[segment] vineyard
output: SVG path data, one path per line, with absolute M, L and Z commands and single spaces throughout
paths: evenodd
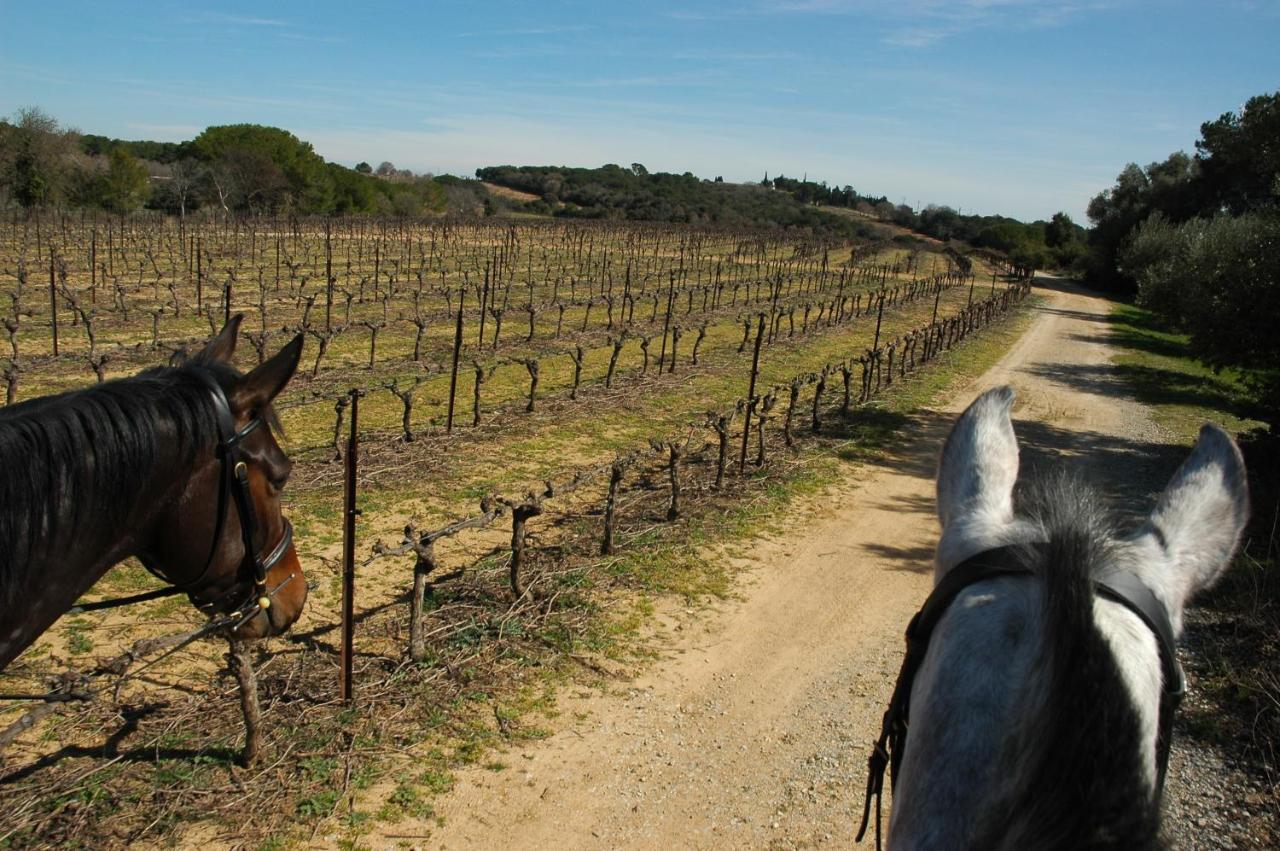
M 429 814 L 431 792 L 447 787 L 449 765 L 481 760 L 492 742 L 541 736 L 536 717 L 557 677 L 575 669 L 599 675 L 619 648 L 610 637 L 645 617 L 644 594 L 703 595 L 722 591 L 723 578 L 700 569 L 697 557 L 671 555 L 670 542 L 710 540 L 742 504 L 761 500 L 804 452 L 874 416 L 875 398 L 944 357 L 963 357 L 963 340 L 1016 307 L 1026 283 L 996 255 L 967 256 L 942 245 L 797 237 L 775 232 L 639 224 L 365 219 L 99 217 L 45 214 L 0 225 L 0 310 L 6 333 L 0 361 L 8 404 L 163 365 L 241 316 L 240 368 L 254 366 L 299 332 L 307 337 L 302 366 L 276 404 L 295 467 L 284 499 L 302 561 L 314 583 L 307 609 L 290 634 L 239 654 L 229 673 L 225 641 L 199 641 L 150 668 L 146 666 L 198 625 L 198 613 L 176 597 L 118 610 L 69 614 L 3 673 L 5 693 L 51 693 L 44 703 L 0 703 L 1 846 L 115 847 L 195 829 L 253 845 L 368 819 Z M 351 700 L 339 690 L 344 564 L 354 571 L 354 652 L 348 659 Z M 107 575 L 88 599 L 137 593 L 157 585 L 140 565 L 124 564 Z M 353 804 L 370 789 L 386 792 L 372 813 Z M 355 504 L 344 506 L 344 476 L 354 476 Z M 356 518 L 355 535 L 344 548 L 343 520 Z

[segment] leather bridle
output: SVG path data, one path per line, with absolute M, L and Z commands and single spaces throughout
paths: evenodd
M 144 559 L 143 565 L 157 577 L 191 596 L 194 604 L 207 614 L 225 613 L 234 618 L 248 616 L 254 609 L 264 611 L 270 607 L 272 593 L 266 584 L 268 572 L 289 552 L 293 537 L 293 528 L 288 519 L 283 517 L 283 529 L 279 539 L 264 556 L 255 545 L 258 523 L 249 486 L 248 467 L 240 444 L 265 422 L 261 415 L 255 416 L 240 430 L 236 430 L 234 417 L 225 392 L 211 371 L 197 367 L 193 372 L 209 390 L 215 412 L 218 436 L 215 454 L 220 463 L 219 488 L 216 520 L 208 557 L 199 575 L 190 582 L 178 583 L 168 577 L 161 569 Z M 239 571 L 251 570 L 252 579 L 248 592 L 237 600 L 236 592 L 240 582 L 225 595 L 210 601 L 198 602 L 194 596 L 203 584 L 217 557 L 227 515 L 228 492 L 236 508 L 245 553 Z
M 905 752 L 905 742 L 909 723 L 910 697 L 915 676 L 925 657 L 932 632 L 957 596 L 968 587 L 978 582 L 1002 577 L 1033 575 L 1019 555 L 1028 545 L 996 548 L 969 558 L 951 570 L 940 580 L 907 627 L 905 657 L 882 723 L 881 733 L 868 759 L 868 776 L 862 821 L 854 842 L 861 842 L 867 828 L 873 796 L 876 804 L 876 846 L 881 847 L 881 800 L 885 769 L 889 769 L 891 789 L 896 785 L 897 774 Z M 1174 632 L 1166 608 L 1145 584 L 1128 573 L 1091 580 L 1096 593 L 1125 607 L 1139 617 L 1156 636 L 1159 649 L 1164 683 L 1159 710 L 1157 749 L 1157 798 L 1163 789 L 1171 745 L 1173 717 L 1185 693 L 1185 677 L 1177 659 Z

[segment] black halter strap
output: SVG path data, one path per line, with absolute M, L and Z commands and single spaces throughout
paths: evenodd
M 1124 606 L 1140 618 L 1157 638 L 1162 668 L 1162 688 L 1158 722 L 1157 757 L 1157 794 L 1163 790 L 1172 743 L 1173 719 L 1185 695 L 1185 675 L 1176 655 L 1176 641 L 1172 625 L 1165 607 L 1147 586 L 1131 574 L 1121 573 L 1094 581 L 1095 590 L 1102 596 Z
M 270 599 L 266 592 L 267 572 L 283 558 L 292 543 L 293 528 L 286 518 L 280 539 L 264 557 L 256 544 L 258 523 L 249 485 L 247 464 L 239 445 L 263 423 L 261 416 L 254 417 L 240 430 L 236 430 L 234 416 L 225 393 L 212 372 L 206 369 L 197 369 L 193 372 L 209 390 L 214 409 L 218 435 L 215 456 L 220 463 L 219 490 L 214 528 L 209 553 L 200 574 L 192 581 L 185 583 L 172 582 L 159 568 L 144 562 L 150 572 L 184 592 L 191 593 L 203 584 L 216 559 L 227 515 L 228 493 L 237 510 L 244 550 L 244 561 L 252 569 L 252 582 L 248 597 L 238 606 L 226 597 L 200 605 L 202 609 L 221 611 L 231 608 L 244 610 Z
M 883 717 L 881 733 L 869 757 L 863 816 L 855 841 L 860 843 L 867 831 L 873 797 L 875 801 L 876 848 L 881 848 L 881 809 L 884 775 L 887 767 L 893 789 L 905 751 L 905 740 L 909 724 L 910 698 L 915 676 L 924 660 L 932 632 L 955 598 L 969 586 L 985 580 L 1032 573 L 1018 556 L 1019 547 L 1007 546 L 986 551 L 967 559 L 944 575 L 909 624 L 906 631 L 906 653 L 887 709 Z M 1118 574 L 1103 580 L 1093 580 L 1096 593 L 1126 607 L 1140 618 L 1156 636 L 1159 647 L 1164 683 L 1159 712 L 1157 751 L 1157 794 L 1162 792 L 1171 744 L 1173 716 L 1185 692 L 1185 678 L 1177 660 L 1174 632 L 1165 607 L 1143 583 L 1129 574 Z

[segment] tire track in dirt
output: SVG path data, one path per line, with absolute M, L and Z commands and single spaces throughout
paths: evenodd
M 663 616 L 665 656 L 641 676 L 604 696 L 579 692 L 560 699 L 562 729 L 547 741 L 515 745 L 503 758 L 506 770 L 467 769 L 459 774 L 455 789 L 435 802 L 444 824 L 400 822 L 364 839 L 379 848 L 405 844 L 436 848 L 684 848 L 849 846 L 861 811 L 866 758 L 901 660 L 903 628 L 931 587 L 930 563 L 938 529 L 933 514 L 933 472 L 937 454 L 953 416 L 987 387 L 1011 382 L 1020 394 L 1014 421 L 1024 443 L 1025 464 L 1078 452 L 1113 482 L 1151 479 L 1145 468 L 1166 463 L 1159 451 L 1133 451 L 1160 443 L 1148 412 L 1109 384 L 1105 321 L 1111 303 L 1052 279 L 1037 281 L 1045 300 L 1027 332 L 993 368 L 908 428 L 913 437 L 887 458 L 851 468 L 842 485 L 792 506 L 785 534 L 752 542 L 736 598 L 711 609 Z

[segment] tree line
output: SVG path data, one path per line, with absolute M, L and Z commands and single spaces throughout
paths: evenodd
M 1070 267 L 1085 253 L 1085 231 L 1064 212 L 1056 213 L 1051 220 L 1027 223 L 1005 216 L 965 215 L 946 205 L 930 205 L 918 211 L 907 205 L 894 205 L 884 196 L 876 197 L 861 195 L 850 186 L 837 187 L 805 179 L 797 180 L 780 175 L 771 180 L 766 173 L 762 185 L 786 192 L 802 203 L 851 209 L 878 220 L 887 221 L 942 241 L 958 240 L 1005 254 L 1017 266 L 1023 268 Z
M 179 143 L 118 140 L 68 129 L 36 107 L 19 110 L 12 120 L 0 120 L 0 198 L 28 209 L 43 205 L 101 209 L 124 213 L 146 208 L 182 216 L 200 209 L 211 209 L 228 214 L 265 213 L 316 214 L 377 213 L 393 215 L 414 215 L 445 210 L 448 194 L 445 184 L 428 175 L 419 176 L 384 163 L 375 175 L 370 167 L 351 169 L 323 160 L 309 144 L 283 129 L 252 124 L 211 126 L 193 139 Z
M 476 169 L 479 180 L 539 196 L 523 204 L 523 211 L 566 217 L 654 221 L 746 227 L 803 228 L 844 238 L 871 237 L 871 225 L 820 210 L 797 200 L 790 193 L 771 191 L 770 187 L 725 182 L 722 178 L 702 179 L 689 172 L 681 174 L 648 171 L 643 164 L 633 163 L 628 169 L 614 163 L 592 169 L 557 166 L 495 166 Z
M 1094 225 L 1089 241 L 1088 275 L 1098 286 L 1135 295 L 1138 302 L 1189 334 L 1193 352 L 1212 367 L 1245 367 L 1266 410 L 1280 412 L 1280 339 L 1273 324 L 1280 313 L 1280 92 L 1251 97 L 1239 112 L 1228 112 L 1202 124 L 1194 156 L 1181 151 L 1144 168 L 1130 162 L 1119 174 L 1114 185 L 1092 199 L 1087 212 Z

